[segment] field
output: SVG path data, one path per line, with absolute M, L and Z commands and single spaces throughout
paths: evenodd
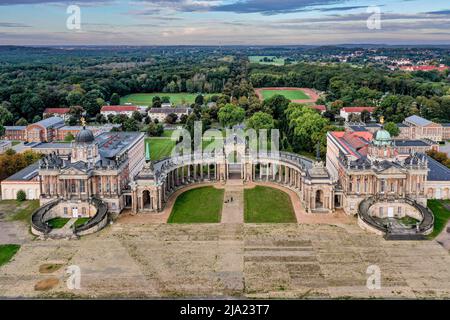
M 285 60 L 284 58 L 280 58 L 273 56 L 249 56 L 249 59 L 250 63 L 255 63 L 269 65 L 281 66 L 285 65 Z M 264 61 L 265 58 L 272 61 Z
M 295 214 L 289 195 L 279 190 L 267 187 L 258 186 L 252 189 L 244 189 L 244 200 L 245 204 L 244 213 L 244 218 L 246 223 L 297 223 Z
M 168 220 L 168 223 L 219 223 L 221 219 L 221 214 L 224 195 L 224 189 L 217 189 L 213 187 L 203 187 L 201 188 L 193 189 L 185 192 L 178 197 L 175 203 L 171 214 Z
M 20 248 L 20 246 L 18 245 L 12 244 L 8 244 L 6 245 L 0 245 L 0 266 L 2 266 L 4 264 L 8 263 L 17 252 Z
M 121 104 L 129 103 L 135 105 L 148 105 L 148 106 L 152 105 L 152 101 L 153 97 L 158 96 L 161 98 L 164 97 L 170 97 L 170 102 L 176 106 L 186 104 L 191 104 L 195 102 L 195 98 L 199 95 L 198 94 L 184 93 L 140 93 L 138 94 L 132 94 L 125 96 L 121 98 Z M 213 94 L 208 94 L 209 96 Z
M 173 148 L 175 147 L 176 143 L 177 142 L 173 141 L 169 138 L 147 138 L 146 140 L 146 144 L 148 144 L 150 149 L 150 157 L 152 161 L 157 161 L 170 156 Z
M 270 98 L 276 95 L 282 95 L 293 102 L 300 103 L 314 103 L 318 100 L 319 96 L 314 90 L 306 88 L 259 88 L 254 90 L 258 96 L 261 100 L 265 100 Z
M 433 239 L 440 234 L 445 227 L 450 218 L 450 200 L 428 200 L 428 206 L 432 211 L 434 215 L 435 219 L 434 228 L 432 234 L 429 235 L 429 238 Z

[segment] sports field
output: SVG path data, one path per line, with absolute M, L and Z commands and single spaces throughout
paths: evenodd
M 307 88 L 298 88 L 282 87 L 278 88 L 277 87 L 269 88 L 258 88 L 254 90 L 261 100 L 271 99 L 270 98 L 276 95 L 282 95 L 293 102 L 298 103 L 314 103 L 318 100 L 319 96 L 314 90 Z
M 273 56 L 248 56 L 250 63 L 255 63 L 269 65 L 281 66 L 285 65 L 285 60 L 284 58 L 280 58 Z
M 198 94 L 188 93 L 139 93 L 137 94 L 132 94 L 125 96 L 121 98 L 121 104 L 125 104 L 129 103 L 135 105 L 152 105 L 153 97 L 157 96 L 161 98 L 164 97 L 169 97 L 172 104 L 176 106 L 186 104 L 191 104 L 195 102 L 195 98 L 199 95 Z M 214 94 L 207 94 L 210 96 Z M 205 94 L 205 98 L 207 97 Z

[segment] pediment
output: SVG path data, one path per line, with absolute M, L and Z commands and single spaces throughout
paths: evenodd
M 396 166 L 390 166 L 390 167 L 383 169 L 378 170 L 379 173 L 388 174 L 396 175 L 397 174 L 404 174 L 404 173 L 403 169 L 395 167 Z
M 85 175 L 86 173 L 85 171 L 75 168 L 66 168 L 61 170 L 61 175 Z

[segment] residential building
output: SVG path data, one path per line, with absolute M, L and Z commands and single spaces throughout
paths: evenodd
M 153 120 L 157 118 L 159 122 L 164 122 L 167 116 L 172 113 L 177 115 L 179 120 L 182 115 L 186 115 L 187 116 L 192 112 L 192 108 L 151 108 L 148 112 L 149 117 Z

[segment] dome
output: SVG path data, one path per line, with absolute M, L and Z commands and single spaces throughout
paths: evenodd
M 91 130 L 84 128 L 76 135 L 75 140 L 76 143 L 90 143 L 94 141 L 95 139 L 93 134 Z
M 389 132 L 383 129 L 384 130 L 380 130 L 375 133 L 374 144 L 378 146 L 390 145 L 392 140 L 391 136 Z

